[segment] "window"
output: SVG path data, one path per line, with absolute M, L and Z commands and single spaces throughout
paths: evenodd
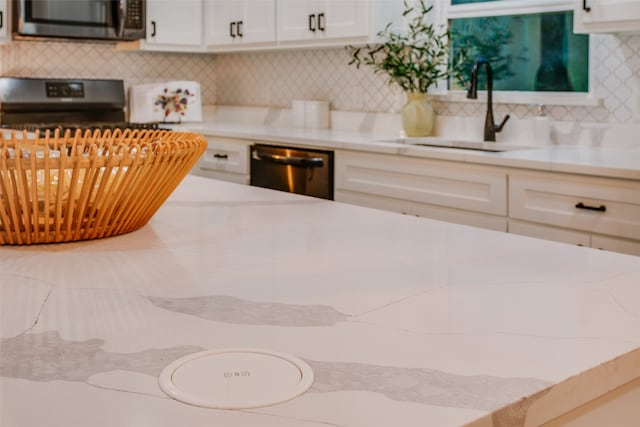
M 456 35 L 452 43 L 452 55 L 464 50 L 470 57 L 464 64 L 464 76 L 468 76 L 475 58 L 484 58 L 490 62 L 494 75 L 494 90 L 543 93 L 584 94 L 589 93 L 589 39 L 587 35 L 573 33 L 573 0 L 450 0 L 447 15 L 451 31 Z M 461 85 L 452 82 L 452 89 L 462 89 Z

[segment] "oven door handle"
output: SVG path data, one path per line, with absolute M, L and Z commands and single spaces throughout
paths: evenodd
M 257 151 L 253 151 L 252 154 L 253 159 L 260 161 L 265 161 L 277 164 L 301 167 L 320 167 L 324 166 L 324 159 L 320 157 L 293 157 L 264 153 L 260 153 Z

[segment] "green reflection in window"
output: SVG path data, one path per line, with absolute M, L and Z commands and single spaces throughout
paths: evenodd
M 455 36 L 452 45 L 452 58 L 456 58 L 460 52 L 466 52 L 469 59 L 463 63 L 463 77 L 468 79 L 475 58 L 484 58 L 490 62 L 494 73 L 494 90 L 588 92 L 589 44 L 588 36 L 573 34 L 573 13 L 569 11 L 551 13 L 520 15 L 454 19 L 450 21 L 451 30 Z M 458 2 L 473 2 L 470 0 L 458 0 Z M 484 89 L 484 81 L 479 86 Z M 454 85 L 458 90 L 462 87 Z

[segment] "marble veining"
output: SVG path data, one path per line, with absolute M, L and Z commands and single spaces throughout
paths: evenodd
M 304 360 L 314 369 L 315 381 L 309 392 L 325 392 L 365 390 L 382 394 L 393 400 L 413 402 L 437 406 L 450 406 L 464 408 L 489 410 L 498 408 L 505 399 L 515 401 L 522 396 L 550 385 L 550 382 L 532 378 L 502 378 L 485 375 L 459 375 L 431 369 L 419 368 L 404 368 L 351 363 L 327 362 Z
M 51 381 L 58 380 L 87 382 L 92 375 L 115 370 L 125 370 L 154 376 L 158 376 L 164 367 L 172 361 L 184 356 L 203 350 L 200 346 L 183 346 L 161 349 L 152 349 L 127 354 L 108 352 L 103 349 L 104 339 L 94 339 L 83 341 L 71 341 L 63 339 L 55 330 L 34 334 L 28 333 L 5 339 L 0 342 L 0 354 L 2 362 L 0 366 L 0 376 L 25 379 L 33 381 Z
M 505 400 L 517 400 L 520 396 L 550 385 L 548 381 L 530 378 L 502 378 L 486 375 L 458 375 L 432 369 L 382 366 L 360 363 L 326 362 L 306 359 L 313 370 L 315 378 L 311 393 L 327 393 L 345 391 L 366 391 L 381 394 L 393 400 L 404 401 L 436 406 L 450 406 L 463 408 L 489 410 L 498 407 Z M 184 356 L 204 350 L 197 346 L 181 346 L 128 353 L 115 353 L 104 350 L 104 340 L 96 339 L 81 341 L 64 340 L 55 330 L 41 333 L 27 333 L 0 341 L 0 355 L 3 362 L 0 368 L 0 376 L 41 382 L 56 381 L 75 381 L 89 383 L 92 376 L 111 371 L 129 371 L 157 377 L 165 366 L 171 362 Z
M 213 321 L 237 324 L 299 327 L 330 326 L 348 319 L 349 315 L 342 313 L 328 306 L 318 305 L 301 305 L 274 303 L 265 303 L 253 302 L 233 297 L 221 295 L 187 298 L 171 298 L 149 297 L 150 302 L 156 306 L 164 309 L 194 316 Z

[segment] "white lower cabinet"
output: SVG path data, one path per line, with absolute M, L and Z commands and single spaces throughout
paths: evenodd
M 450 222 L 583 246 L 640 256 L 640 181 L 608 178 L 542 171 L 534 171 L 423 158 L 345 150 L 336 150 L 335 155 L 334 193 L 336 201 Z M 245 184 L 250 184 L 250 147 L 256 141 L 208 136 L 208 148 L 191 172 L 196 175 Z
M 509 177 L 509 232 L 544 238 L 603 249 L 640 255 L 640 182 L 634 181 L 592 177 L 546 172 L 510 172 Z
M 457 162 L 338 150 L 336 154 L 335 177 L 335 197 L 338 201 L 457 223 L 594 248 L 636 255 L 640 255 L 640 182 L 636 181 L 541 171 L 527 171 Z
M 615 252 L 625 253 L 633 255 L 640 256 L 640 240 L 633 240 L 614 238 L 608 236 L 596 235 L 591 236 L 591 247 L 604 250 Z
M 246 140 L 212 137 L 207 137 L 208 147 L 191 172 L 195 175 L 243 184 L 249 184 L 250 180 L 249 158 L 250 148 L 253 141 Z
M 506 189 L 507 178 L 505 172 L 498 169 L 453 162 L 346 151 L 338 151 L 335 157 L 335 199 L 339 201 L 432 218 L 452 222 L 506 231 L 506 216 L 507 212 Z
M 577 231 L 551 227 L 543 225 L 531 223 L 510 219 L 508 226 L 508 230 L 510 233 L 560 242 L 581 246 L 590 247 L 591 243 L 590 234 L 586 232 L 581 232 Z

